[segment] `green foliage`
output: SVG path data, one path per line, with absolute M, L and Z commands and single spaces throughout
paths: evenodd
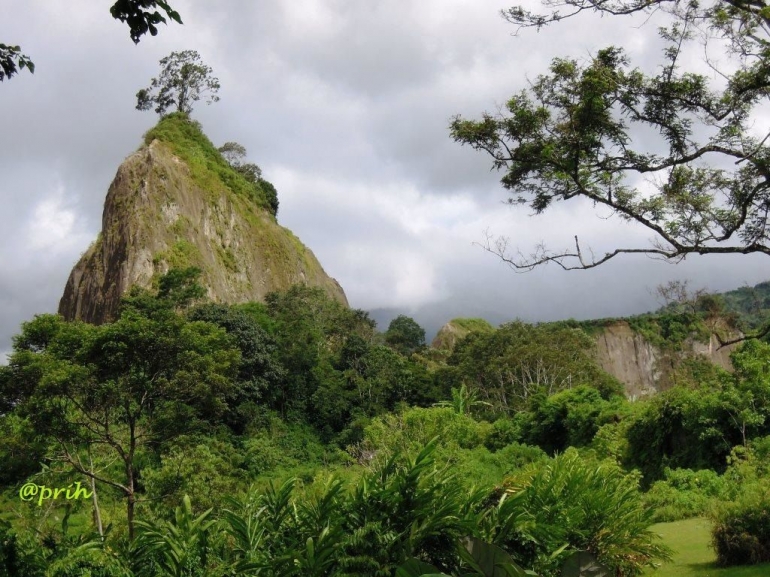
M 68 549 L 62 558 L 53 560 L 48 566 L 45 573 L 45 577 L 135 577 L 124 560 L 118 557 L 114 552 L 106 550 L 97 540 L 79 546 Z
M 205 577 L 209 575 L 207 543 L 209 531 L 216 522 L 209 519 L 210 509 L 196 517 L 193 513 L 190 498 L 185 495 L 182 505 L 176 509 L 174 522 L 137 522 L 139 532 L 134 546 L 135 560 L 138 575 L 178 577 Z
M 718 565 L 727 566 L 762 563 L 770 561 L 770 484 L 764 483 L 747 486 L 736 499 L 722 504 L 715 513 L 712 541 L 716 551 Z
M 36 438 L 52 443 L 57 449 L 50 457 L 63 462 L 72 470 L 117 490 L 126 498 L 129 532 L 138 488 L 139 456 L 144 451 L 159 447 L 180 435 L 198 430 L 206 430 L 224 414 L 239 360 L 239 354 L 224 331 L 209 323 L 188 321 L 168 307 L 149 305 L 149 311 L 140 306 L 127 306 L 115 323 L 93 326 L 78 322 L 67 323 L 55 315 L 41 315 L 22 326 L 22 333 L 16 340 L 9 364 L 12 390 L 0 390 L 0 396 L 12 405 L 16 414 L 29 422 Z M 112 454 L 104 458 L 121 465 L 96 471 L 90 461 L 93 447 L 104 447 Z
M 312 470 L 319 467 L 321 463 L 329 463 L 338 458 L 333 451 L 322 444 L 316 432 L 306 424 L 287 424 L 275 416 L 268 416 L 266 425 L 249 433 L 242 441 L 245 468 L 253 477 L 277 473 L 297 475 L 297 470 Z
M 574 448 L 548 462 L 534 464 L 506 481 L 506 496 L 495 510 L 494 524 L 490 531 L 491 540 L 511 553 L 522 565 L 532 567 L 543 576 L 554 575 L 566 555 L 554 554 L 566 544 L 569 550 L 589 551 L 600 562 L 619 574 L 629 576 L 640 575 L 644 567 L 652 565 L 654 561 L 668 558 L 669 552 L 648 529 L 654 512 L 644 506 L 635 478 L 627 476 L 617 467 L 608 463 L 598 463 L 582 458 Z
M 665 468 L 711 469 L 720 472 L 725 470 L 728 456 L 735 445 L 747 445 L 751 439 L 770 433 L 770 379 L 765 368 L 770 360 L 770 345 L 751 339 L 732 354 L 735 373 L 730 375 L 723 371 L 700 371 L 710 379 L 700 383 L 700 388 L 690 389 L 680 386 L 659 394 L 643 403 L 642 408 L 634 417 L 628 429 L 628 464 L 641 469 L 647 483 L 660 478 Z
M 273 216 L 277 216 L 277 214 L 279 203 L 277 191 L 274 185 L 270 182 L 260 177 L 257 177 L 256 181 L 262 190 L 266 199 L 270 212 Z M 246 175 L 249 179 L 251 176 L 251 170 Z
M 387 455 L 400 454 L 412 454 L 421 447 L 426 445 L 432 438 L 438 438 L 441 445 L 465 448 L 473 448 L 483 444 L 489 430 L 489 424 L 479 423 L 467 415 L 460 414 L 449 408 L 418 408 L 414 407 L 397 414 L 388 414 L 375 418 L 365 430 L 364 441 L 367 446 Z
M 452 319 L 451 323 L 469 332 L 491 332 L 495 330 L 493 326 L 486 320 L 482 318 L 456 318 Z
M 522 426 L 521 419 L 504 418 L 498 419 L 493 423 L 485 444 L 488 449 L 492 451 L 496 451 L 511 444 L 521 441 L 522 437 Z
M 248 181 L 257 185 L 264 193 L 270 213 L 276 217 L 279 204 L 276 190 L 273 184 L 262 178 L 262 172 L 259 166 L 253 163 L 248 163 L 244 162 L 246 151 L 245 147 L 235 142 L 228 142 L 218 149 L 218 150 L 229 164 Z
M 239 485 L 243 487 L 247 474 L 240 468 L 243 464 L 244 458 L 232 444 L 212 439 L 197 440 L 193 438 L 181 437 L 174 440 L 174 444 L 160 456 L 160 467 L 145 467 L 142 471 L 142 482 L 146 495 L 155 507 L 166 508 L 173 504 L 178 504 L 182 495 L 189 495 L 198 507 L 209 508 L 221 505 L 225 495 L 233 494 Z
M 10 78 L 25 68 L 34 74 L 35 66 L 28 56 L 21 53 L 21 48 L 18 46 L 11 46 L 0 43 L 0 82 L 7 78 Z
M 258 405 L 271 396 L 271 391 L 280 387 L 286 372 L 276 359 L 277 347 L 274 338 L 264 330 L 257 319 L 246 311 L 233 306 L 217 304 L 204 304 L 188 312 L 188 318 L 193 321 L 204 321 L 225 329 L 241 353 L 236 387 L 232 390 L 228 399 L 228 411 L 224 421 L 237 433 L 242 433 L 249 422 L 258 410 Z
M 689 469 L 665 469 L 663 479 L 655 482 L 644 495 L 644 501 L 647 507 L 654 512 L 654 522 L 667 522 L 707 515 L 717 500 L 722 500 L 729 497 L 728 480 L 711 470 L 693 471 Z
M 202 94 L 208 93 L 207 103 L 217 102 L 219 98 L 216 94 L 220 87 L 218 79 L 212 76 L 213 69 L 202 62 L 197 51 L 189 50 L 179 52 L 174 52 L 159 61 L 162 68 L 160 76 L 152 79 L 150 88 L 142 89 L 137 93 L 137 110 L 148 110 L 155 105 L 155 112 L 162 116 L 171 106 L 175 107 L 177 112 L 189 115 L 192 111 L 193 103 L 199 101 Z
M 507 414 L 528 407 L 534 399 L 583 384 L 597 388 L 606 399 L 622 390 L 618 382 L 601 370 L 595 360 L 595 342 L 582 330 L 559 324 L 530 325 L 519 322 L 504 324 L 492 333 L 471 333 L 458 343 L 447 362 L 454 370 L 454 374 L 449 376 L 453 381 L 467 382 L 469 387 L 478 391 L 478 398 L 491 404 L 491 412 L 496 415 Z
M 738 314 L 739 325 L 744 331 L 755 330 L 767 325 L 770 320 L 770 282 L 764 282 L 751 287 L 743 287 L 721 294 L 726 310 Z
M 229 562 L 237 569 L 248 566 L 264 568 L 264 574 L 289 577 L 311 575 L 333 575 L 352 577 L 356 575 L 389 576 L 410 557 L 418 557 L 446 570 L 456 568 L 459 562 L 455 545 L 459 538 L 473 533 L 476 526 L 474 508 L 479 496 L 469 496 L 436 469 L 430 456 L 433 449 L 430 445 L 413 459 L 393 458 L 360 479 L 350 492 L 343 492 L 341 482 L 332 479 L 315 495 L 298 495 L 294 480 L 270 488 L 262 494 L 251 493 L 245 501 L 233 500 L 223 515 L 227 531 L 235 541 L 234 556 Z
M 185 113 L 173 113 L 161 118 L 157 125 L 145 134 L 144 141 L 148 145 L 156 139 L 170 147 L 171 151 L 189 167 L 192 179 L 203 189 L 217 196 L 229 191 L 254 203 L 264 209 L 268 209 L 269 203 L 263 190 L 258 184 L 248 180 L 228 163 L 202 131 L 200 125 L 192 120 Z
M 688 390 L 683 388 L 676 388 L 659 394 L 648 400 L 643 401 L 642 409 L 634 416 L 627 433 L 629 448 L 626 463 L 641 470 L 646 484 L 662 478 L 665 468 L 711 469 L 724 472 L 727 457 L 739 438 L 733 433 L 729 439 L 723 435 L 730 432 L 725 422 L 720 422 L 718 395 L 713 392 Z
M 470 414 L 473 408 L 489 404 L 482 401 L 477 400 L 478 391 L 469 389 L 464 382 L 459 389 L 451 388 L 452 401 L 442 401 L 436 404 L 436 406 L 444 406 L 451 407 L 457 414 Z
M 435 455 L 436 461 L 445 465 L 456 477 L 458 482 L 469 490 L 473 488 L 490 488 L 500 484 L 505 477 L 516 473 L 521 469 L 533 463 L 546 461 L 548 457 L 540 448 L 517 443 L 513 443 L 493 453 L 483 446 L 478 446 L 471 448 L 461 448 L 453 443 L 438 446 Z
M 408 355 L 425 346 L 425 330 L 413 319 L 405 315 L 399 315 L 391 321 L 385 334 L 385 342 L 403 355 Z
M 0 486 L 12 485 L 23 480 L 40 469 L 46 450 L 45 443 L 35 438 L 33 428 L 29 420 L 0 409 L 0 473 Z M 11 382 L 0 384 L 0 390 L 3 394 L 13 386 Z M 12 375 L 11 369 L 4 367 L 0 367 L 0 380 L 2 380 L 2 374 Z
M 619 410 L 625 402 L 619 399 L 612 401 L 605 400 L 596 388 L 583 385 L 570 389 L 564 390 L 547 397 L 534 399 L 530 419 L 525 424 L 522 437 L 527 444 L 539 446 L 549 453 L 562 452 L 568 447 L 582 447 L 590 444 L 599 428 L 605 424 L 619 420 Z
M 473 537 L 465 537 L 458 545 L 458 552 L 465 566 L 469 568 L 471 572 L 463 571 L 463 577 L 524 577 L 528 575 L 535 575 L 534 572 L 522 570 L 506 552 L 494 545 Z M 412 558 L 396 569 L 396 577 L 451 577 L 444 573 L 441 573 L 434 567 L 417 559 Z
M 66 511 L 62 520 L 62 532 L 57 535 L 40 533 L 39 531 L 12 529 L 10 523 L 0 519 L 0 577 L 135 577 L 128 567 L 126 560 L 104 544 L 97 536 L 89 534 L 81 534 L 77 536 L 68 535 L 67 522 L 70 512 Z
M 40 547 L 32 543 L 29 537 L 25 539 L 14 532 L 10 523 L 0 518 L 0 577 L 42 577 L 45 568 L 45 564 Z
M 675 313 L 664 312 L 656 314 L 641 315 L 629 317 L 628 322 L 630 327 L 648 342 L 663 350 L 680 350 L 686 339 L 691 338 L 701 342 L 708 342 L 711 332 L 704 322 L 702 316 L 697 313 L 687 312 Z
M 658 31 L 664 43 L 662 62 L 651 75 L 631 66 L 624 49 L 614 46 L 603 47 L 584 63 L 572 58 L 555 58 L 548 71 L 507 101 L 505 114 L 485 114 L 477 121 L 455 118 L 450 127 L 454 140 L 490 154 L 494 168 L 503 170 L 502 185 L 513 193 L 511 204 L 526 204 L 536 213 L 542 213 L 557 202 L 580 197 L 608 208 L 611 213 L 648 229 L 656 238 L 650 246 L 619 248 L 594 256 L 576 240 L 574 249 L 554 252 L 539 246 L 531 258 L 508 256 L 505 238 L 490 248 L 515 268 L 529 270 L 538 265 L 554 262 L 566 269 L 585 269 L 600 265 L 620 254 L 648 254 L 674 261 L 689 254 L 770 252 L 764 207 L 767 200 L 767 145 L 748 130 L 765 100 L 767 38 L 765 6 L 746 4 L 689 4 L 619 0 L 598 3 L 587 0 L 545 1 L 555 11 L 539 15 L 520 5 L 503 12 L 517 26 L 540 28 L 589 10 L 614 15 L 667 11 L 672 17 Z M 721 83 L 697 72 L 691 61 L 684 65 L 681 55 L 695 37 L 729 51 L 730 61 L 719 71 Z M 661 135 L 653 155 L 648 143 L 634 138 L 640 130 Z M 651 192 L 639 185 L 638 175 L 652 176 L 657 190 Z M 712 64 L 708 48 L 703 57 Z
M 148 32 L 153 36 L 158 35 L 157 25 L 168 21 L 158 10 L 150 10 L 154 8 L 161 8 L 168 18 L 182 25 L 180 14 L 172 9 L 168 2 L 164 0 L 117 0 L 110 9 L 112 17 L 128 24 L 131 38 L 135 44 L 139 42 L 142 36 Z
M 268 398 L 268 405 L 278 411 L 283 416 L 290 414 L 312 416 L 311 404 L 314 395 L 327 377 L 338 380 L 331 367 L 332 360 L 338 357 L 347 339 L 353 334 L 367 341 L 371 340 L 374 330 L 374 324 L 365 312 L 349 309 L 327 295 L 322 289 L 296 285 L 286 292 L 269 294 L 266 298 L 268 311 L 275 324 L 278 361 L 286 370 L 286 376 L 280 387 L 271 392 Z M 330 390 L 338 390 L 338 386 L 333 383 L 328 383 Z M 328 423 L 315 421 L 322 429 Z M 333 431 L 335 426 L 330 424 Z

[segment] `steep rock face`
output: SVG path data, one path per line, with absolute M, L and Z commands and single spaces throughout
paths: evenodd
M 705 357 L 715 364 L 729 371 L 733 369 L 729 356 L 738 344 L 721 348 L 716 335 L 712 334 L 707 344 L 692 338 L 686 339 L 678 349 L 664 350 L 647 340 L 624 320 L 618 320 L 588 333 L 594 335 L 596 346 L 596 360 L 602 369 L 620 381 L 624 386 L 626 397 L 633 399 L 663 391 L 671 386 L 671 374 L 684 359 L 697 355 Z M 468 325 L 467 321 L 477 321 L 481 319 L 454 319 L 443 326 L 431 344 L 432 348 L 451 352 L 456 344 L 473 330 L 491 331 L 495 330 L 489 323 Z M 727 336 L 731 338 L 739 335 L 720 325 L 719 330 L 723 332 L 727 330 Z
M 616 377 L 624 385 L 627 398 L 637 398 L 664 390 L 670 386 L 669 378 L 672 372 L 683 358 L 694 355 L 706 356 L 711 362 L 732 371 L 729 355 L 737 345 L 729 346 L 720 349 L 717 337 L 712 334 L 707 344 L 691 339 L 686 340 L 680 351 L 664 351 L 645 340 L 643 336 L 636 332 L 624 321 L 619 321 L 603 328 L 596 338 L 597 350 L 597 359 L 602 369 Z
M 278 225 L 273 216 L 249 199 L 230 190 L 216 174 L 209 175 L 198 166 L 195 175 L 189 165 L 175 154 L 173 145 L 156 139 L 127 158 L 120 167 L 107 195 L 104 208 L 101 233 L 72 270 L 59 306 L 59 311 L 65 318 L 100 323 L 114 319 L 121 296 L 132 286 L 151 287 L 154 279 L 172 267 L 198 266 L 203 272 L 201 281 L 213 301 L 232 303 L 263 300 L 267 293 L 288 288 L 297 283 L 321 287 L 332 297 L 347 305 L 347 300 L 340 285 L 326 274 L 313 254 L 288 230 Z M 204 186 L 208 177 L 216 186 Z

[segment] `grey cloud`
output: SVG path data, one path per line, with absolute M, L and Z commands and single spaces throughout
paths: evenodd
M 652 67 L 659 56 L 654 21 L 644 29 L 629 28 L 633 22 L 587 17 L 540 32 L 524 31 L 517 39 L 498 13 L 508 2 L 390 0 L 376 3 L 347 0 L 309 0 L 301 2 L 173 0 L 186 25 L 162 27 L 159 36 L 132 45 L 125 26 L 110 19 L 107 6 L 88 0 L 66 2 L 0 0 L 0 14 L 13 14 L 13 34 L 0 39 L 20 44 L 38 65 L 34 76 L 24 73 L 0 85 L 3 124 L 0 141 L 0 351 L 7 350 L 20 322 L 36 313 L 54 311 L 71 267 L 99 229 L 103 200 L 116 169 L 158 118 L 134 110 L 134 94 L 158 73 L 158 60 L 173 50 L 198 49 L 222 81 L 221 103 L 197 108 L 194 114 L 214 143 L 240 141 L 278 188 L 280 202 L 279 221 L 295 232 L 348 291 L 352 305 L 406 312 L 436 329 L 453 316 L 483 316 L 496 323 L 518 317 L 531 320 L 628 314 L 656 306 L 647 289 L 670 278 L 693 278 L 693 284 L 721 290 L 763 280 L 763 260 L 701 258 L 676 267 L 652 261 L 627 259 L 593 271 L 566 273 L 552 268 L 518 276 L 470 242 L 482 240 L 482 230 L 509 235 L 525 251 L 544 238 L 562 245 L 577 232 L 591 236 L 598 250 L 623 237 L 638 241 L 639 235 L 591 216 L 577 223 L 573 205 L 560 206 L 534 222 L 525 210 L 511 211 L 500 204 L 507 196 L 487 157 L 450 140 L 447 126 L 454 113 L 477 118 L 484 109 L 492 111 L 546 67 L 553 56 L 588 58 L 594 48 L 628 42 L 636 63 Z M 64 243 L 53 258 L 24 239 L 37 206 L 60 188 L 65 191 L 60 210 L 73 213 L 76 242 Z M 425 263 L 425 296 L 396 310 L 379 294 L 395 293 L 398 282 L 415 276 L 414 263 Z M 445 212 L 442 203 L 457 199 L 469 214 Z M 414 268 L 404 272 L 390 261 L 402 252 Z M 656 143 L 655 135 L 640 135 L 651 147 Z M 415 231 L 416 222 L 427 222 L 425 231 Z M 362 195 L 368 202 L 351 202 Z

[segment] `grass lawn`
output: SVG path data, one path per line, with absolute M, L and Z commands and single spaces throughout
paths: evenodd
M 770 563 L 758 565 L 726 568 L 719 568 L 715 566 L 715 553 L 710 547 L 710 523 L 704 519 L 691 519 L 689 520 L 654 525 L 651 529 L 662 536 L 665 543 L 674 550 L 673 562 L 662 565 L 658 570 L 649 570 L 643 575 L 653 577 L 766 577 L 770 575 Z

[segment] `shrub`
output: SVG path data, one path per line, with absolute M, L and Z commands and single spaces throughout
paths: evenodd
M 309 426 L 300 424 L 287 424 L 278 417 L 272 416 L 264 429 L 255 432 L 243 441 L 243 445 L 246 468 L 253 477 L 268 474 L 277 470 L 292 471 L 301 466 L 318 465 L 328 457 L 327 453 L 317 436 Z
M 709 512 L 716 499 L 724 499 L 728 496 L 729 486 L 728 480 L 710 470 L 693 471 L 689 469 L 666 469 L 664 473 L 664 479 L 654 483 L 650 489 L 644 496 L 644 501 L 647 507 L 654 511 L 654 522 L 669 522 L 703 515 Z
M 160 467 L 147 468 L 142 471 L 142 477 L 147 493 L 165 513 L 168 505 L 179 503 L 183 494 L 189 494 L 199 508 L 217 507 L 224 495 L 232 494 L 240 482 L 245 480 L 246 474 L 240 467 L 242 458 L 231 444 L 213 439 L 202 440 L 198 442 L 189 438 L 183 438 L 162 456 Z
M 509 418 L 501 418 L 492 423 L 491 430 L 484 445 L 491 451 L 496 451 L 513 443 L 521 441 L 522 433 L 521 419 L 517 420 Z
M 563 558 L 573 550 L 587 551 L 617 575 L 626 577 L 640 575 L 646 566 L 653 566 L 654 561 L 669 558 L 670 552 L 648 528 L 652 522 L 652 511 L 645 507 L 637 487 L 637 478 L 625 474 L 614 463 L 598 463 L 586 459 L 572 448 L 547 462 L 536 463 L 505 482 L 507 496 L 495 511 L 493 537 L 494 541 L 512 554 L 523 566 L 532 567 L 542 576 L 556 575 Z M 568 547 L 562 555 L 557 553 L 565 543 Z
M 717 563 L 722 566 L 753 564 L 770 561 L 770 483 L 752 484 L 734 501 L 724 503 L 715 511 L 712 533 L 712 543 L 717 555 Z
M 457 413 L 452 408 L 410 408 L 399 414 L 387 414 L 374 419 L 365 430 L 365 444 L 386 454 L 392 454 L 396 452 L 416 453 L 432 439 L 438 437 L 442 445 L 453 446 L 470 449 L 482 445 L 488 436 L 490 425 L 485 422 L 479 423 L 469 416 Z

